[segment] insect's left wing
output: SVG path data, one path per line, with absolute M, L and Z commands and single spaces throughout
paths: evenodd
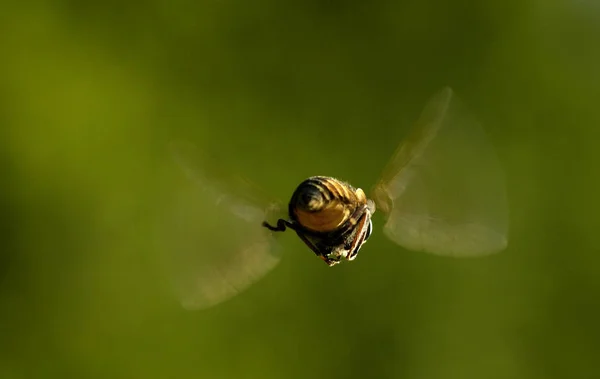
M 167 205 L 168 212 L 162 223 L 163 245 L 169 256 L 174 286 L 182 305 L 188 309 L 206 308 L 227 300 L 245 289 L 268 273 L 279 261 L 279 250 L 273 233 L 260 225 L 266 219 L 279 216 L 281 212 L 281 205 L 266 201 L 257 188 L 241 178 L 218 171 L 221 163 L 188 143 L 177 141 L 171 144 L 171 152 L 177 167 L 183 170 L 184 178 L 172 193 L 172 202 Z
M 384 170 L 381 181 L 373 188 L 372 196 L 378 206 L 388 217 L 383 231 L 391 240 L 408 249 L 436 254 L 461 257 L 485 255 L 503 250 L 507 246 L 508 210 L 503 173 L 495 152 L 482 127 L 469 113 L 450 88 L 446 88 L 432 97 L 408 138 L 398 148 Z

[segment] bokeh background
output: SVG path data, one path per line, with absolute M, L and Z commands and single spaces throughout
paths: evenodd
M 229 0 L 122 2 L 60 1 L 6 2 L 0 15 L 0 198 L 2 241 L 0 251 L 0 378 L 382 378 L 441 379 L 600 378 L 600 287 L 598 143 L 600 136 L 600 6 L 591 0 L 429 1 L 249 1 Z M 430 95 L 446 84 L 452 86 L 485 126 L 505 168 L 511 212 L 510 247 L 501 254 L 483 259 L 455 260 L 406 251 L 386 240 L 378 229 L 354 263 L 328 269 L 291 232 L 282 238 L 286 256 L 275 270 L 242 294 L 214 308 L 194 313 L 182 309 L 171 294 L 155 235 L 161 208 L 160 190 L 165 184 L 165 146 L 171 138 L 181 138 L 228 157 L 228 164 L 285 201 L 302 178 L 316 174 L 335 175 L 367 189 Z

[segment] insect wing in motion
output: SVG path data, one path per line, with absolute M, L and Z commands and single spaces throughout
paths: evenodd
M 216 173 L 219 162 L 202 153 L 191 144 L 177 141 L 170 144 L 175 163 L 185 172 L 184 184 L 177 187 L 164 224 L 168 226 L 166 248 L 171 254 L 175 290 L 184 308 L 191 309 L 206 308 L 226 300 L 244 290 L 271 270 L 279 261 L 279 249 L 272 232 L 260 226 L 262 221 L 279 213 L 281 206 L 262 200 L 258 191 L 246 181 L 220 177 Z
M 372 196 L 379 209 L 387 215 L 384 234 L 398 244 L 410 250 L 460 257 L 476 256 L 494 253 L 503 250 L 507 244 L 508 222 L 508 209 L 503 174 L 497 157 L 481 126 L 468 113 L 450 88 L 444 88 L 429 101 L 410 135 L 398 148 L 383 172 L 381 180 L 373 187 Z

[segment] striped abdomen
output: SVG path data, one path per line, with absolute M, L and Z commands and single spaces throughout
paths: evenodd
M 289 206 L 290 217 L 301 226 L 310 230 L 318 232 L 328 232 L 336 230 L 352 217 L 357 209 L 364 206 L 367 202 L 364 192 L 360 189 L 356 189 L 346 183 L 330 177 L 316 176 L 307 179 L 300 184 L 293 194 Z

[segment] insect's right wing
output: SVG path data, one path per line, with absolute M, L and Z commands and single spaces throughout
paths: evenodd
M 175 162 L 185 175 L 180 185 L 174 186 L 172 202 L 167 205 L 168 212 L 162 223 L 163 247 L 169 257 L 175 291 L 185 309 L 207 308 L 228 299 L 244 290 L 269 272 L 279 261 L 279 250 L 273 233 L 260 225 L 264 220 L 281 215 L 281 207 L 277 204 L 266 201 L 259 191 L 247 181 L 226 174 L 221 176 L 217 167 L 220 163 L 187 142 L 176 141 L 171 143 L 171 152 Z
M 445 88 L 430 99 L 412 132 L 396 151 L 384 171 L 380 182 L 374 187 L 372 195 L 377 205 L 388 217 L 383 231 L 390 239 L 407 249 L 457 257 L 478 256 L 502 251 L 507 246 L 508 220 L 508 210 L 503 173 L 493 147 L 487 138 L 483 129 L 459 101 L 450 88 Z

